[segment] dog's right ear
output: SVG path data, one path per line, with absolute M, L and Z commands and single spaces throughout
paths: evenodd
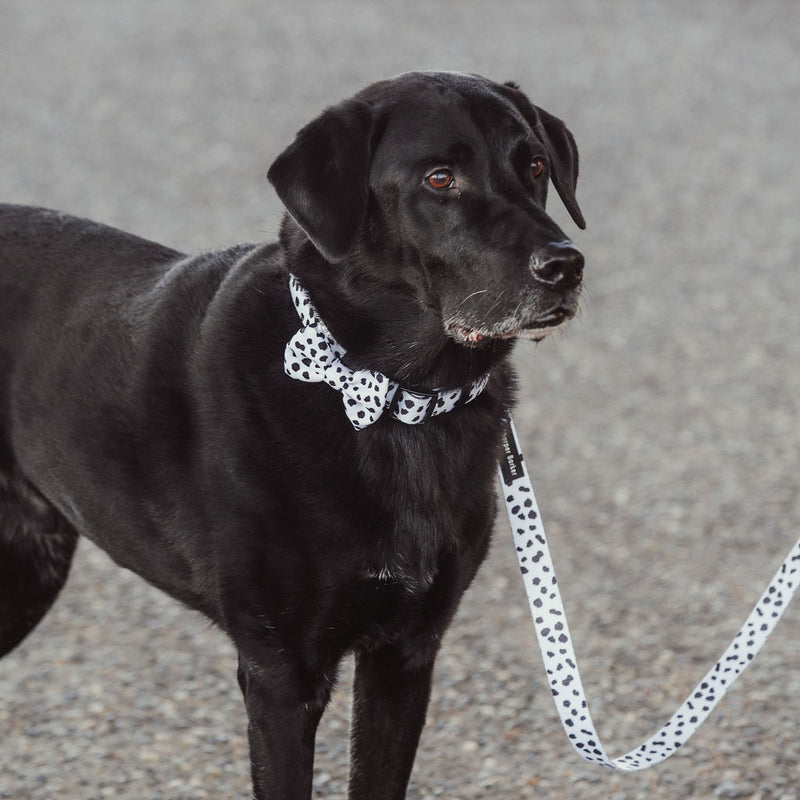
M 328 261 L 337 262 L 345 258 L 352 248 L 365 219 L 369 197 L 369 174 L 373 112 L 368 104 L 359 100 L 348 100 L 325 111 L 317 118 L 300 130 L 292 144 L 278 156 L 269 169 L 268 178 L 290 214 L 303 229 L 315 246 Z

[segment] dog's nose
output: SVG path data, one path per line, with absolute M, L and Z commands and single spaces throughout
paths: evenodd
M 535 279 L 540 282 L 559 290 L 568 290 L 577 288 L 582 279 L 584 264 L 584 256 L 569 240 L 557 242 L 551 242 L 536 251 L 531 258 L 531 268 Z

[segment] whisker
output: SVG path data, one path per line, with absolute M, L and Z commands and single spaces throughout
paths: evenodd
M 492 312 L 500 303 L 508 290 L 504 289 L 499 293 L 491 307 L 490 307 L 486 313 L 487 318 Z
M 459 311 L 464 304 L 473 297 L 483 293 L 487 293 L 490 290 L 486 289 L 482 289 L 484 290 L 479 290 L 472 293 L 463 299 L 459 304 L 456 311 Z

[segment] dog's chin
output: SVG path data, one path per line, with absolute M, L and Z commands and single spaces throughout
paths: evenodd
M 472 327 L 466 324 L 454 323 L 447 326 L 447 334 L 458 343 L 466 347 L 475 348 L 485 347 L 498 340 L 526 339 L 538 342 L 550 335 L 564 328 L 574 315 L 574 311 L 560 307 L 536 318 L 531 322 L 526 324 L 513 326 L 506 324 L 482 327 Z

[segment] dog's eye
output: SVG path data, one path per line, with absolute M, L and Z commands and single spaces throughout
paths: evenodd
M 426 176 L 425 180 L 428 185 L 434 189 L 439 190 L 450 188 L 453 184 L 455 180 L 453 173 L 449 170 L 443 169 L 438 169 Z
M 534 180 L 538 178 L 543 174 L 545 166 L 543 158 L 537 157 L 532 160 L 530 167 L 530 175 Z

